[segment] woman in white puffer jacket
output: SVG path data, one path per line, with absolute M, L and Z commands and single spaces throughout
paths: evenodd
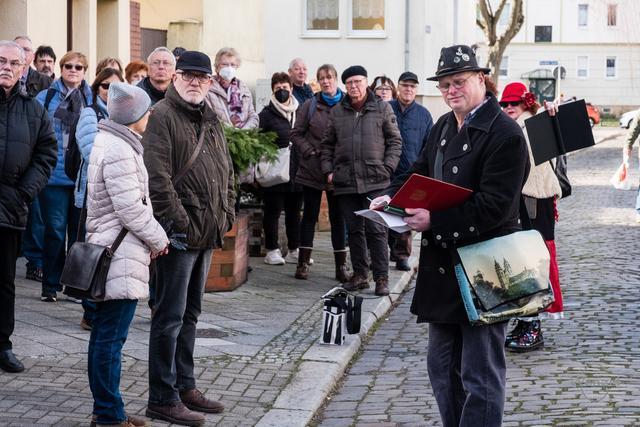
M 146 127 L 151 103 L 149 97 L 142 89 L 123 83 L 112 83 L 109 89 L 107 109 L 110 117 L 98 124 L 99 131 L 92 148 L 88 170 L 87 203 L 87 242 L 111 247 L 123 227 L 129 230 L 114 254 L 107 277 L 105 299 L 97 302 L 97 309 L 89 343 L 88 362 L 88 372 L 90 385 L 94 399 L 93 418 L 97 425 L 140 425 L 138 420 L 125 414 L 119 387 L 121 364 L 121 353 L 138 300 L 148 297 L 149 264 L 150 259 L 167 253 L 169 241 L 164 230 L 154 218 L 148 188 L 148 176 L 142 157 L 141 134 Z

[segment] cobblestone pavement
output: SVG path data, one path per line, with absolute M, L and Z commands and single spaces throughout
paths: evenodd
M 314 254 L 315 264 L 311 270 L 311 280 L 303 281 L 293 279 L 295 265 L 266 266 L 259 257 L 250 259 L 253 270 L 249 276 L 249 281 L 233 292 L 205 294 L 195 350 L 197 386 L 211 398 L 223 401 L 226 407 L 225 412 L 219 415 L 207 415 L 207 426 L 252 426 L 270 409 L 297 369 L 300 357 L 319 338 L 321 310 L 320 296 L 336 285 L 328 233 L 317 233 Z M 89 333 L 79 328 L 82 310 L 80 305 L 60 299 L 57 303 L 39 302 L 40 283 L 25 280 L 24 259 L 19 259 L 16 286 L 16 329 L 13 337 L 14 351 L 27 367 L 22 374 L 8 374 L 0 371 L 0 425 L 20 426 L 49 425 L 63 426 L 88 425 L 93 403 L 86 373 L 86 355 Z M 148 347 L 150 315 L 146 302 L 140 302 L 124 348 L 121 388 L 127 411 L 133 414 L 144 414 L 148 393 Z M 391 268 L 390 280 L 396 280 L 404 273 Z M 362 293 L 373 295 L 373 288 Z M 154 421 L 153 425 L 165 425 Z
M 640 291 L 640 264 L 637 259 L 640 224 L 635 224 L 635 191 L 615 191 L 608 182 L 621 159 L 622 137 L 617 137 L 569 157 L 569 173 L 575 194 L 559 203 L 559 220 L 556 238 L 558 248 L 561 282 L 565 299 L 565 320 L 543 320 L 545 346 L 543 350 L 527 354 L 508 353 L 508 384 L 504 426 L 640 426 L 640 332 L 638 328 Z M 416 324 L 409 310 L 412 293 L 407 293 L 389 317 L 383 321 L 345 377 L 341 386 L 328 403 L 323 413 L 315 417 L 320 426 L 436 426 L 441 424 L 426 370 L 427 326 Z M 633 183 L 638 181 L 634 157 L 632 169 Z

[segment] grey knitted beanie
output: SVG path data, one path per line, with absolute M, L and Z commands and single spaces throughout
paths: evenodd
M 136 86 L 125 83 L 115 82 L 110 84 L 108 95 L 107 110 L 109 115 L 109 119 L 117 123 L 124 125 L 129 125 L 140 120 L 149 109 L 151 105 L 151 100 L 144 90 Z

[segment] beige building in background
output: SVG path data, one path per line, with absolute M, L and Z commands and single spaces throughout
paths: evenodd
M 0 39 L 12 39 L 18 35 L 28 35 L 32 40 L 35 49 L 38 45 L 51 45 L 59 59 L 69 50 L 79 51 L 87 55 L 89 61 L 88 80 L 92 78 L 96 63 L 101 58 L 108 56 L 118 57 L 126 64 L 130 58 L 130 0 L 1 0 L 2 14 L 0 14 Z M 56 75 L 60 73 L 59 64 L 56 64 Z

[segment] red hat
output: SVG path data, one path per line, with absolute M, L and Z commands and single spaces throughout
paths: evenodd
M 504 89 L 500 101 L 501 102 L 522 101 L 524 98 L 524 94 L 528 92 L 527 87 L 523 83 L 519 82 L 509 83 Z
M 510 83 L 504 88 L 500 102 L 505 102 L 522 101 L 526 109 L 534 105 L 536 101 L 535 95 L 528 91 L 527 87 L 523 83 L 519 82 Z

